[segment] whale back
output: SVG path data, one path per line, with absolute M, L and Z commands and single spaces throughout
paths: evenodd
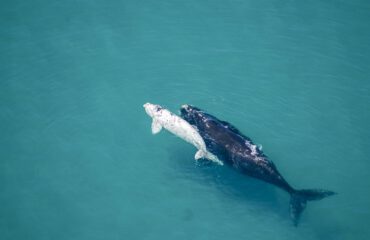
M 253 141 L 248 137 L 243 134 L 243 133 L 234 126 L 228 122 L 220 120 L 218 120 L 224 127 L 228 129 L 234 133 L 251 142 Z

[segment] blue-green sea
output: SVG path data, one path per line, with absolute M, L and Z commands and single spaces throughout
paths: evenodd
M 106 0 L 36 0 L 32 1 L 4 0 L 0 2 L 0 239 L 5 240 L 155 240 L 173 240 L 304 239 L 370 239 L 370 2 L 363 0 L 310 1 L 194 0 Z M 297 188 L 323 188 L 339 193 L 322 201 L 309 202 L 298 227 L 294 227 L 289 215 L 289 195 L 273 186 L 242 175 L 229 167 L 194 160 L 196 148 L 166 131 L 152 136 L 150 117 L 146 115 L 142 105 L 147 102 L 159 104 L 177 114 L 182 104 L 193 104 L 232 124 L 259 144 L 291 185 Z

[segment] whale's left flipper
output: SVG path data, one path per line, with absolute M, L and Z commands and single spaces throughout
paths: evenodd
M 336 194 L 335 192 L 331 191 L 324 190 L 318 189 L 305 189 L 303 190 L 295 190 L 291 193 L 290 208 L 290 214 L 295 226 L 297 226 L 300 218 L 301 214 L 305 208 L 307 203 L 307 201 L 320 200 L 326 197 Z
M 152 126 L 152 134 L 156 134 L 160 132 L 162 128 L 162 125 L 158 122 L 154 120 L 152 122 L 151 128 Z

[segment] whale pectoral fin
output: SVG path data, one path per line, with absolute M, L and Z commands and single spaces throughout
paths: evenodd
M 262 150 L 262 145 L 260 144 L 258 144 L 258 148 L 261 152 Z
M 195 156 L 195 160 L 202 159 L 200 158 L 205 158 L 205 153 L 202 151 L 200 150 L 196 152 Z
M 152 130 L 152 134 L 156 134 L 160 132 L 162 128 L 162 126 L 156 121 L 154 119 L 151 126 Z

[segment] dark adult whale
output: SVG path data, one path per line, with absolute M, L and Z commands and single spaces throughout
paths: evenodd
M 256 146 L 251 139 L 242 134 L 239 130 L 227 122 L 222 121 L 198 108 L 190 105 L 183 105 L 181 108 L 181 116 L 192 125 L 195 126 L 205 142 L 208 150 L 215 155 L 226 164 L 230 165 L 242 173 L 269 183 L 274 185 L 286 191 L 291 195 L 290 206 L 290 214 L 295 226 L 297 226 L 301 215 L 306 206 L 307 201 L 319 200 L 334 194 L 334 192 L 320 189 L 312 189 L 296 190 L 281 176 L 274 164 L 262 151 L 262 149 Z

